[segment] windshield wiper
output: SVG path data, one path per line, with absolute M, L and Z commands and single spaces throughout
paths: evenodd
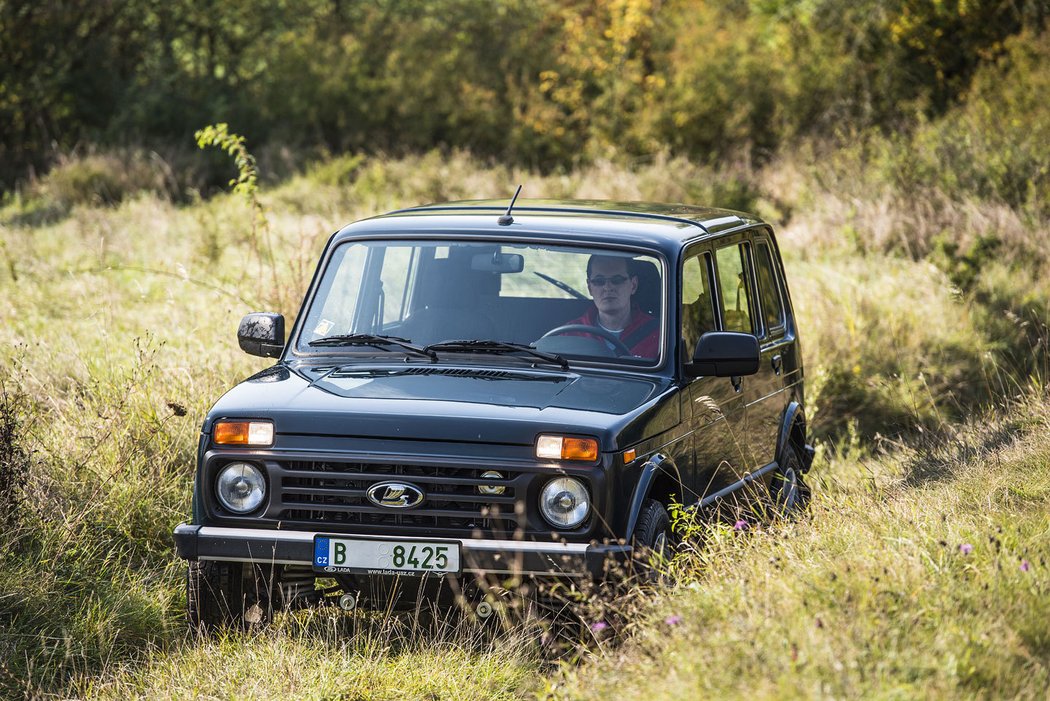
M 368 346 L 384 350 L 393 350 L 392 346 L 420 355 L 424 356 L 436 361 L 438 356 L 434 351 L 413 344 L 407 339 L 391 336 L 367 334 L 359 334 L 336 335 L 328 336 L 308 342 L 309 346 L 316 347 Z
M 543 273 L 534 270 L 534 274 L 549 283 L 564 291 L 577 299 L 586 300 L 589 298 L 566 283 Z
M 569 370 L 569 362 L 560 355 L 539 351 L 533 346 L 522 344 L 491 340 L 458 340 L 427 345 L 423 350 L 428 351 L 463 352 L 487 354 L 525 354 L 541 360 L 559 365 L 563 371 Z

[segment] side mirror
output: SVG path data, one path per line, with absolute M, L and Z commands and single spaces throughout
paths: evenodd
M 685 365 L 685 373 L 691 377 L 704 376 L 729 377 L 755 374 L 758 370 L 760 362 L 760 351 L 758 341 L 754 335 L 736 332 L 707 332 L 700 337 L 691 362 Z
M 262 357 L 279 357 L 283 350 L 285 343 L 284 316 L 280 314 L 260 312 L 255 312 L 244 316 L 239 325 L 238 332 L 238 341 L 241 349 L 249 354 Z

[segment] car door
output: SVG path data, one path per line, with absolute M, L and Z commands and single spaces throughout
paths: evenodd
M 745 247 L 753 274 L 751 280 L 754 296 L 757 301 L 757 312 L 754 325 L 760 346 L 761 356 L 758 372 L 750 378 L 745 392 L 748 433 L 752 435 L 757 468 L 774 462 L 780 430 L 789 396 L 785 389 L 785 369 L 790 362 L 793 339 L 787 328 L 783 287 L 774 256 L 775 250 L 765 229 L 754 231 L 752 239 Z
M 688 485 L 700 501 L 733 485 L 740 479 L 733 466 L 740 464 L 743 458 L 740 441 L 745 421 L 743 394 L 736 389 L 729 378 L 707 377 L 688 378 L 683 372 L 686 384 L 682 393 L 684 405 L 681 415 L 689 421 L 693 444 L 693 458 L 688 470 Z M 679 310 L 682 363 L 690 361 L 701 334 L 721 327 L 717 307 L 718 294 L 713 283 L 713 255 L 708 245 L 689 248 L 683 259 L 680 290 Z
M 761 359 L 759 370 L 746 392 L 749 431 L 753 431 L 758 442 L 756 452 L 761 464 L 771 463 L 776 457 L 775 453 L 785 413 L 791 400 L 790 386 L 799 380 L 801 373 L 797 350 L 797 342 L 789 320 L 789 306 L 778 254 L 767 229 L 755 230 L 751 251 L 759 313 Z
M 753 276 L 750 260 L 749 240 L 746 234 L 737 234 L 719 241 L 714 248 L 715 287 L 720 330 L 756 334 L 757 329 L 755 309 Z M 721 380 L 732 391 L 739 405 L 740 416 L 732 424 L 734 431 L 731 461 L 726 469 L 731 471 L 736 480 L 741 480 L 762 465 L 765 438 L 754 434 L 747 410 L 748 400 L 758 397 L 761 392 L 762 381 L 753 376 L 739 376 Z

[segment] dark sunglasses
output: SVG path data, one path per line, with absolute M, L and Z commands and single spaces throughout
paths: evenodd
M 607 282 L 611 282 L 615 286 L 620 286 L 627 282 L 629 278 L 623 275 L 615 275 L 610 277 L 602 276 L 596 276 L 589 279 L 589 284 L 599 287 L 604 287 Z

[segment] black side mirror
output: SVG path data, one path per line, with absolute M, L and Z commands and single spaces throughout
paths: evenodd
M 691 362 L 685 365 L 686 374 L 692 377 L 703 376 L 729 377 L 755 374 L 759 370 L 760 352 L 758 341 L 754 335 L 736 332 L 707 332 L 700 337 Z
M 241 321 L 238 330 L 238 340 L 241 349 L 249 354 L 262 357 L 280 357 L 285 344 L 284 316 L 280 314 L 260 312 L 247 314 Z

